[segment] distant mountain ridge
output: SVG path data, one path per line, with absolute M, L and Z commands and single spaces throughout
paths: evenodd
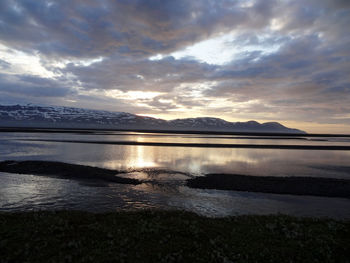
M 166 120 L 132 114 L 124 112 L 116 112 L 67 107 L 61 106 L 40 106 L 28 104 L 29 105 L 0 105 L 0 127 L 29 127 L 52 128 L 80 128 L 103 129 L 140 129 L 187 130 L 212 131 L 253 132 L 295 133 L 305 133 L 303 131 L 286 127 L 277 122 L 267 122 L 261 124 L 255 121 L 241 122 L 229 122 L 219 118 L 205 117 L 178 119 L 168 121 Z

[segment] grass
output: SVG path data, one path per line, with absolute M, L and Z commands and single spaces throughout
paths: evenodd
M 271 216 L 243 216 L 220 218 L 205 218 L 189 212 L 145 210 L 136 212 L 119 212 L 99 214 L 85 212 L 71 211 L 15 213 L 0 213 L 0 262 L 156 262 L 338 262 L 350 262 L 350 221 L 338 221 L 327 219 L 297 218 L 283 215 Z

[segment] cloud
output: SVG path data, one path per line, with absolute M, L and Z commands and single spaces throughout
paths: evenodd
M 124 92 L 132 90 L 160 92 L 164 94 L 148 100 L 134 99 L 148 107 L 147 112 L 153 113 L 180 110 L 195 110 L 211 115 L 215 112 L 219 112 L 227 114 L 231 113 L 241 118 L 253 118 L 257 116 L 261 119 L 293 120 L 306 121 L 311 118 L 323 122 L 330 121 L 334 114 L 339 114 L 348 107 L 336 108 L 336 103 L 350 104 L 348 89 L 350 82 L 350 68 L 349 61 L 343 57 L 350 53 L 345 45 L 332 46 L 325 45 L 324 40 L 315 34 L 296 37 L 287 41 L 283 39 L 281 47 L 276 51 L 268 54 L 254 51 L 247 52 L 239 59 L 220 66 L 203 63 L 190 59 L 175 59 L 169 56 L 159 60 L 137 59 L 130 59 L 124 56 L 112 57 L 86 67 L 72 64 L 67 66 L 63 71 L 72 73 L 86 90 L 118 90 Z
M 0 59 L 0 69 L 7 69 L 11 67 L 11 64 L 4 60 Z
M 86 67 L 81 65 L 70 64 L 61 71 L 64 73 L 72 73 L 82 85 L 86 89 L 91 89 L 106 90 L 117 89 L 123 91 L 140 90 L 166 92 L 170 92 L 178 85 L 182 83 L 187 83 L 203 81 L 209 78 L 215 70 L 216 66 L 209 65 L 205 63 L 198 63 L 197 61 L 185 59 L 183 60 L 176 60 L 172 57 L 166 57 L 160 60 L 154 61 L 147 59 L 132 59 L 122 56 L 113 56 L 103 61 Z
M 2 0 L 0 4 L 0 44 L 36 58 L 38 63 L 49 72 L 46 77 L 36 75 L 44 70 L 29 71 L 28 65 L 20 67 L 16 65 L 16 54 L 11 56 L 11 61 L 4 56 L 0 62 L 0 93 L 15 96 L 26 96 L 44 101 L 53 101 L 58 98 L 57 103 L 74 103 L 91 107 L 152 114 L 176 112 L 180 111 L 243 119 L 247 118 L 303 121 L 340 122 L 348 120 L 338 116 L 348 116 L 350 101 L 350 36 L 350 1 L 340 0 L 312 0 L 305 2 L 288 0 L 222 1 L 158 0 L 90 0 L 86 1 L 76 0 L 66 1 Z M 229 58 L 223 63 L 211 62 L 187 52 L 193 48 L 204 57 L 209 52 L 204 44 L 198 49 L 198 42 L 214 39 L 219 43 L 215 53 L 229 54 Z M 133 99 L 130 103 L 130 92 L 142 92 Z M 17 68 L 21 68 L 23 74 L 14 72 Z M 146 92 L 156 95 L 147 98 Z M 186 54 L 178 57 L 173 52 Z
M 241 1 L 213 1 L 205 0 L 199 1 L 181 0 L 177 1 L 167 0 L 148 0 L 114 1 L 110 0 L 92 1 L 82 1 L 78 0 L 68 1 L 3 0 L 1 4 L 1 14 L 0 33 L 4 44 L 23 50 L 35 50 L 50 56 L 86 57 L 107 56 L 114 53 L 142 56 L 148 56 L 159 53 L 169 53 L 219 33 L 228 32 L 239 27 L 247 27 L 262 28 L 268 24 L 273 6 L 275 1 L 259 1 L 252 7 L 241 8 Z
M 17 49 L 27 51 L 36 51 L 56 58 L 61 56 L 74 57 L 90 57 L 107 56 L 117 53 L 132 56 L 149 56 L 159 53 L 170 53 L 202 40 L 221 34 L 235 30 L 240 31 L 260 31 L 272 26 L 285 33 L 304 33 L 310 30 L 324 30 L 333 34 L 344 33 L 345 26 L 348 21 L 347 14 L 343 9 L 350 8 L 346 1 L 311 1 L 302 4 L 297 1 L 258 0 L 254 1 L 235 1 L 225 0 L 217 1 L 203 0 L 199 1 L 181 0 L 177 1 L 167 0 L 126 0 L 115 1 L 109 0 L 94 1 L 68 0 L 57 1 L 13 0 L 2 0 L 1 5 L 1 11 L 0 34 L 2 43 Z
M 0 74 L 0 93 L 10 95 L 17 95 L 35 98 L 36 97 L 63 97 L 74 94 L 74 91 L 68 87 L 62 86 L 62 83 L 56 81 L 51 79 L 38 77 L 31 75 L 22 75 L 4 74 Z

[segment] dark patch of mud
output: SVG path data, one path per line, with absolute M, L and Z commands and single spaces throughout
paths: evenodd
M 83 179 L 81 180 L 90 179 L 106 182 L 110 182 L 122 184 L 131 184 L 136 185 L 142 183 L 142 182 L 136 179 L 120 177 L 116 174 L 121 174 L 126 172 L 120 171 L 107 169 L 95 167 L 73 164 L 64 163 L 60 162 L 46 161 L 4 161 L 0 163 L 0 172 L 14 173 L 23 174 L 28 174 L 48 176 L 52 176 L 60 178 L 77 179 Z
M 350 180 L 342 179 L 323 178 L 301 177 L 288 177 L 254 176 L 230 174 L 208 174 L 205 176 L 192 178 L 187 180 L 187 186 L 193 188 L 208 189 L 227 190 L 244 191 L 283 194 L 300 195 L 307 195 L 331 197 L 335 197 L 350 198 Z

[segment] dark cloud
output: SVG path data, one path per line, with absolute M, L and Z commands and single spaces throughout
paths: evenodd
M 122 91 L 135 90 L 166 92 L 170 92 L 178 85 L 182 83 L 205 81 L 210 78 L 217 67 L 208 64 L 186 59 L 182 60 L 176 60 L 172 57 L 166 57 L 160 60 L 154 61 L 146 59 L 132 59 L 122 56 L 114 56 L 89 66 L 70 64 L 62 71 L 65 73 L 73 73 L 82 84 L 85 89 L 102 89 L 106 90 L 117 89 Z
M 317 29 L 321 32 L 343 33 L 345 26 L 348 21 L 348 13 L 343 10 L 349 6 L 347 1 L 310 1 L 302 4 L 297 1 L 255 0 L 251 6 L 244 6 L 248 1 L 233 1 L 227 0 L 215 1 L 205 0 L 199 1 L 181 0 L 177 1 L 169 0 L 138 0 L 120 1 L 104 0 L 97 1 L 67 0 L 56 1 L 16 0 L 1 0 L 0 29 L 1 42 L 9 46 L 22 50 L 31 51 L 35 50 L 47 55 L 55 56 L 86 57 L 108 56 L 114 53 L 142 56 L 148 56 L 159 53 L 168 53 L 179 49 L 206 38 L 236 29 L 242 31 L 262 30 L 269 26 L 274 19 L 280 23 L 280 30 L 286 33 L 295 32 L 304 33 L 311 29 Z
M 199 1 L 182 0 L 176 1 L 169 0 L 155 1 L 142 0 L 120 1 L 105 0 L 97 1 L 85 1 L 77 0 L 69 1 L 3 0 L 1 4 L 1 14 L 0 33 L 3 43 L 21 50 L 36 50 L 52 56 L 62 55 L 76 57 L 84 57 L 105 56 L 117 52 L 123 54 L 149 55 L 170 52 L 210 36 L 229 31 L 242 26 L 264 27 L 269 21 L 273 5 L 272 1 L 257 1 L 256 5 L 251 8 L 239 8 L 239 2 L 226 0 L 220 1 L 203 0 Z
M 11 66 L 11 64 L 4 60 L 0 59 L 0 69 L 9 69 Z
M 29 75 L 24 75 L 2 74 L 0 72 L 0 92 L 3 94 L 12 95 L 16 95 L 27 96 L 28 99 L 38 97 L 63 97 L 74 94 L 74 91 L 69 87 L 62 86 L 62 83 L 56 81 L 52 79 L 45 78 Z

